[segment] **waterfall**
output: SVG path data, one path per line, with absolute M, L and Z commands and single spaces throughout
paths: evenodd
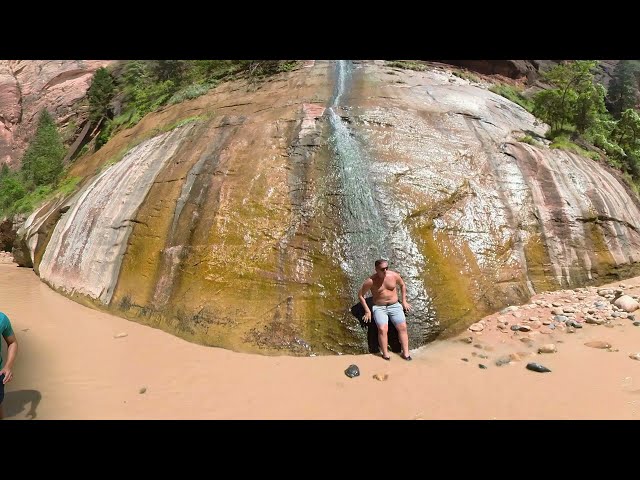
M 366 152 L 352 135 L 347 121 L 338 114 L 338 110 L 346 108 L 339 103 L 351 84 L 353 65 L 348 61 L 338 61 L 336 67 L 336 80 L 334 93 L 329 112 L 332 129 L 330 144 L 333 151 L 335 180 L 337 188 L 337 194 L 341 200 L 341 216 L 343 231 L 338 251 L 342 252 L 341 264 L 351 280 L 351 288 L 354 300 L 364 279 L 373 273 L 375 260 L 381 258 L 389 260 L 391 269 L 400 272 L 407 286 L 407 298 L 414 309 L 408 318 L 410 345 L 421 344 L 438 330 L 438 322 L 423 284 L 424 259 L 403 221 L 405 214 L 386 192 L 375 188 L 371 175 L 371 161 L 366 157 Z M 381 205 L 385 205 L 384 210 L 379 209 Z
M 351 135 L 346 122 L 336 113 L 340 106 L 340 101 L 351 80 L 352 66 L 351 62 L 342 60 L 337 62 L 337 77 L 335 90 L 329 111 L 329 117 L 332 130 L 330 141 L 335 164 L 333 169 L 341 203 L 340 207 L 344 231 L 339 249 L 343 256 L 341 260 L 342 266 L 352 281 L 352 290 L 355 295 L 365 278 L 372 273 L 375 260 L 379 258 L 388 258 L 388 246 L 385 241 L 386 237 L 384 223 L 374 200 L 374 189 L 369 178 L 369 170 L 368 163 L 358 143 Z

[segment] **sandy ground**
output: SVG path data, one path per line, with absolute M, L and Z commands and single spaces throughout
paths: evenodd
M 375 355 L 312 357 L 270 357 L 244 354 L 192 344 L 159 330 L 81 306 L 54 292 L 39 280 L 32 270 L 0 263 L 0 309 L 10 317 L 19 340 L 19 356 L 14 371 L 15 379 L 7 386 L 4 407 L 8 419 L 466 419 L 640 419 L 640 362 L 628 356 L 640 351 L 640 328 L 627 318 L 617 318 L 608 326 L 584 324 L 572 334 L 532 322 L 528 318 L 537 316 L 541 323 L 552 317 L 546 302 L 569 305 L 576 297 L 568 291 L 535 296 L 542 304 L 484 318 L 484 330 L 428 345 L 413 352 L 413 362 L 408 362 L 393 354 L 390 363 Z M 534 326 L 529 333 L 499 330 L 498 320 Z M 631 295 L 640 294 L 640 277 L 622 282 Z M 545 365 L 552 373 L 537 373 L 524 368 L 531 360 Z M 581 301 L 586 307 L 599 298 L 594 289 L 584 290 Z M 555 343 L 557 353 L 537 354 L 540 344 Z M 613 348 L 599 349 L 583 345 L 591 340 L 609 342 Z M 352 363 L 359 367 L 361 375 L 350 379 L 343 371 Z M 515 361 L 496 367 L 496 360 L 512 353 Z

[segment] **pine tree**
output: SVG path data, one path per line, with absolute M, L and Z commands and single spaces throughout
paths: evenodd
M 63 170 L 63 160 L 65 152 L 61 137 L 51 116 L 46 110 L 42 110 L 36 132 L 25 153 L 22 162 L 22 170 L 24 178 L 27 183 L 35 186 L 51 184 L 55 184 L 59 178 Z
M 171 80 L 178 86 L 181 82 L 187 66 L 187 62 L 180 60 L 160 60 L 152 62 L 152 69 L 155 76 L 159 82 Z
M 92 83 L 87 94 L 90 107 L 90 119 L 95 122 L 109 116 L 110 104 L 114 90 L 114 85 L 112 77 L 106 68 L 99 68 L 94 75 Z
M 622 114 L 626 109 L 635 108 L 638 102 L 638 82 L 635 75 L 640 69 L 636 61 L 630 60 L 620 60 L 617 64 L 614 70 L 612 79 L 609 86 L 609 90 L 607 94 L 607 101 L 611 114 L 616 118 L 620 118 Z

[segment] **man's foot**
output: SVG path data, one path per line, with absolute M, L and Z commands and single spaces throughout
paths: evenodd
M 382 353 L 382 358 L 385 360 L 390 361 L 391 359 L 391 357 L 390 356 L 386 356 L 383 354 Z
M 413 358 L 409 355 L 406 355 L 406 356 L 403 354 L 401 354 L 401 358 L 405 359 L 403 360 L 411 361 L 412 359 Z

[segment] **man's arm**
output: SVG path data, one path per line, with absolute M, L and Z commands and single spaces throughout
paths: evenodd
M 363 284 L 359 292 L 359 298 L 360 302 L 364 309 L 365 313 L 363 319 L 365 323 L 370 322 L 371 318 L 371 312 L 368 306 L 364 295 L 367 291 L 371 289 L 373 282 L 369 277 Z
M 7 361 L 3 368 L 0 371 L 0 375 L 4 374 L 3 384 L 7 384 L 11 380 L 13 376 L 12 369 L 17 353 L 18 345 L 15 333 L 7 336 L 3 336 L 8 346 L 8 352 Z
M 398 278 L 397 277 L 397 282 L 400 286 L 401 290 L 401 296 L 402 300 L 401 302 L 405 311 L 410 311 L 412 307 L 411 306 L 408 302 L 407 299 L 407 291 L 405 282 L 399 274 L 397 274 Z

